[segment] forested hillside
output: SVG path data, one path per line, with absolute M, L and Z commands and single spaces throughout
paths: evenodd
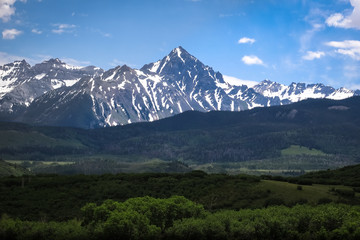
M 207 113 L 193 112 L 186 112 L 177 116 L 149 123 L 137 123 L 124 126 L 89 130 L 71 128 L 39 127 L 13 123 L 0 123 L 0 130 L 2 137 L 0 141 L 0 155 L 5 160 L 70 161 L 82 168 L 92 169 L 90 161 L 102 160 L 112 164 L 113 168 L 124 172 L 132 170 L 119 167 L 119 163 L 136 163 L 157 159 L 163 161 L 178 161 L 187 165 L 194 169 L 199 169 L 211 172 L 229 172 L 233 169 L 243 168 L 257 170 L 266 170 L 279 169 L 286 172 L 306 170 L 316 170 L 340 167 L 358 163 L 360 154 L 360 96 L 338 101 L 322 99 L 314 100 L 308 100 L 290 105 L 256 109 L 240 112 L 211 112 Z M 47 169 L 51 172 L 69 172 L 68 166 Z

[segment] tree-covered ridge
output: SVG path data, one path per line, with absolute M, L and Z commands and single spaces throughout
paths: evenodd
M 85 167 L 83 162 L 98 156 L 104 160 L 113 159 L 117 162 L 134 162 L 140 160 L 160 159 L 167 161 L 180 161 L 189 165 L 197 165 L 212 164 L 224 172 L 228 168 L 232 168 L 234 163 L 240 164 L 240 167 L 252 167 L 271 166 L 275 169 L 294 170 L 315 170 L 340 167 L 358 163 L 360 154 L 360 96 L 339 101 L 323 99 L 319 100 L 309 100 L 290 105 L 265 108 L 257 108 L 249 111 L 237 112 L 188 112 L 169 118 L 149 123 L 138 123 L 124 126 L 100 129 L 88 130 L 70 128 L 38 127 L 12 123 L 0 123 L 0 153 L 2 158 L 6 160 L 13 159 L 57 161 L 75 161 L 78 168 Z M 69 172 L 65 166 L 51 172 Z M 302 152 L 301 148 L 310 150 Z M 312 154 L 316 152 L 322 154 Z
M 132 239 L 188 239 L 193 240 L 212 239 L 247 239 L 251 240 L 262 239 L 274 240 L 281 239 L 340 239 L 355 240 L 360 238 L 360 208 L 356 206 L 350 206 L 339 204 L 329 204 L 316 206 L 300 205 L 291 208 L 282 206 L 278 206 L 261 209 L 250 210 L 250 209 L 237 211 L 231 210 L 220 211 L 212 213 L 207 211 L 200 205 L 190 201 L 183 197 L 174 197 L 166 199 L 159 199 L 148 197 L 127 199 L 124 203 L 108 200 L 99 205 L 90 203 L 82 208 L 83 215 L 81 219 L 64 222 L 48 222 L 26 221 L 10 218 L 4 214 L 0 220 L 0 238 L 5 240 L 10 239 L 35 239 L 39 240 L 46 239 Z

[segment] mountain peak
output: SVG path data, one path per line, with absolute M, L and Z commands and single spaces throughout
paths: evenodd
M 17 60 L 13 62 L 15 63 L 26 64 L 27 63 L 25 59 L 21 60 Z
M 201 62 L 185 50 L 182 46 L 179 46 L 175 48 L 166 56 L 163 59 L 156 62 L 144 65 L 140 70 L 146 72 L 148 72 L 160 74 L 164 72 L 170 72 L 175 69 L 175 72 L 178 73 L 180 69 L 181 69 L 188 65 L 189 66 L 193 66 L 197 63 Z
M 84 68 L 84 67 L 68 65 L 68 64 L 62 61 L 58 58 L 51 58 L 51 59 L 44 61 L 41 63 L 34 66 L 37 70 L 40 69 L 44 70 L 44 68 L 65 69 L 78 70 Z
M 182 53 L 186 54 L 190 54 L 181 46 L 179 46 L 175 48 L 172 50 L 172 52 L 182 54 Z
M 67 64 L 63 62 L 58 58 L 51 58 L 51 59 L 43 61 L 42 63 L 36 65 L 50 65 L 55 67 L 56 66 L 60 66 L 65 65 Z
M 185 63 L 185 60 L 190 58 L 195 59 L 195 57 L 194 57 L 186 51 L 183 47 L 179 46 L 179 47 L 173 49 L 168 56 L 170 57 L 170 59 L 178 58 L 179 59 L 184 63 Z
M 122 65 L 119 69 L 121 72 L 125 72 L 133 70 L 132 69 L 132 68 L 128 66 L 125 64 L 126 65 Z
M 258 84 L 259 85 L 267 85 L 275 83 L 274 82 L 268 79 L 265 79 Z
M 11 67 L 20 68 L 29 68 L 31 67 L 24 59 L 22 60 L 17 60 L 12 63 L 5 64 L 3 67 L 8 68 L 13 68 Z M 2 66 L 0 66 L 0 69 L 2 69 Z
M 185 51 L 186 53 L 186 51 L 182 46 L 178 46 L 178 47 L 174 49 L 179 49 L 181 51 Z
M 30 65 L 26 62 L 27 61 L 23 59 L 23 60 L 14 61 L 14 65 L 21 66 L 28 66 Z
M 65 64 L 58 58 L 52 58 L 48 60 L 43 62 L 44 63 L 59 64 Z
M 162 72 L 162 70 L 171 69 L 175 69 L 177 73 L 178 71 L 179 70 L 190 66 L 199 65 L 197 64 L 203 65 L 199 60 L 192 55 L 181 46 L 175 48 L 166 56 L 160 61 L 160 72 Z M 200 67 L 204 67 L 206 66 L 202 66 Z

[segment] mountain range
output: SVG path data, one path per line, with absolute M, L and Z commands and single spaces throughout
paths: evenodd
M 343 99 L 353 96 L 360 95 L 360 90 L 354 91 L 343 88 L 336 89 L 332 87 L 319 84 L 291 83 L 289 87 L 269 80 L 265 80 L 251 87 L 244 85 L 231 85 L 221 73 L 204 64 L 181 47 L 177 47 L 161 60 L 145 65 L 137 70 L 125 65 L 116 67 L 106 71 L 95 66 L 81 67 L 71 66 L 57 59 L 53 59 L 31 66 L 25 60 L 7 64 L 0 66 L 0 121 L 15 121 L 39 125 L 68 126 L 84 128 L 95 128 L 109 126 L 123 125 L 136 122 L 152 121 L 172 116 L 190 110 L 205 112 L 214 110 L 219 111 L 240 111 L 254 108 L 288 104 L 311 98 Z

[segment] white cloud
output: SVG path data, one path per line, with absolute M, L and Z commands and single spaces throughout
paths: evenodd
M 74 28 L 76 28 L 76 25 L 72 24 L 54 24 L 52 25 L 58 28 L 52 30 L 53 33 L 59 34 L 66 33 L 70 33 L 74 31 Z
M 239 45 L 240 44 L 244 44 L 248 43 L 252 44 L 257 40 L 250 38 L 244 37 L 238 40 Z
M 17 0 L 0 0 L 0 18 L 1 18 L 3 22 L 5 22 L 9 21 L 11 17 L 15 12 L 16 9 L 13 6 L 16 1 Z
M 252 87 L 259 83 L 258 82 L 249 80 L 245 80 L 230 76 L 224 75 L 223 76 L 224 81 L 231 85 L 236 86 L 247 85 L 245 86 Z
M 344 41 L 334 41 L 328 42 L 325 44 L 332 47 L 341 48 L 360 48 L 360 41 L 356 40 L 346 40 Z
M 335 52 L 340 54 L 348 56 L 356 60 L 360 61 L 360 41 L 356 40 L 346 40 L 344 41 L 333 41 L 325 43 L 326 45 L 331 47 L 336 48 Z
M 326 55 L 325 54 L 325 53 L 321 51 L 317 51 L 315 52 L 311 51 L 307 51 L 307 54 L 301 58 L 305 59 L 303 60 L 311 60 L 309 61 L 316 59 L 318 59 Z
M 252 55 L 250 56 L 244 56 L 242 59 L 243 62 L 248 65 L 264 65 L 263 61 L 256 56 Z
M 329 17 L 326 20 L 326 24 L 329 26 L 339 27 L 343 27 L 348 24 L 350 23 L 349 19 L 345 19 L 345 17 L 340 13 L 337 13 L 333 14 Z
M 341 13 L 337 13 L 333 14 L 329 17 L 326 20 L 326 24 L 329 26 L 344 28 L 351 28 L 360 29 L 360 0 L 350 0 L 350 2 L 354 9 L 350 15 L 346 16 Z
M 3 22 L 7 22 L 10 20 L 11 16 L 15 14 L 15 12 L 16 8 L 13 6 L 14 4 L 17 0 L 0 0 L 0 20 L 1 18 Z M 26 3 L 26 0 L 20 0 L 20 2 Z
M 23 32 L 16 29 L 5 29 L 2 33 L 2 35 L 3 39 L 12 40 L 16 38 L 16 37 L 22 33 Z
M 32 31 L 30 32 L 37 34 L 42 34 L 42 31 L 41 31 L 37 29 L 32 29 Z

